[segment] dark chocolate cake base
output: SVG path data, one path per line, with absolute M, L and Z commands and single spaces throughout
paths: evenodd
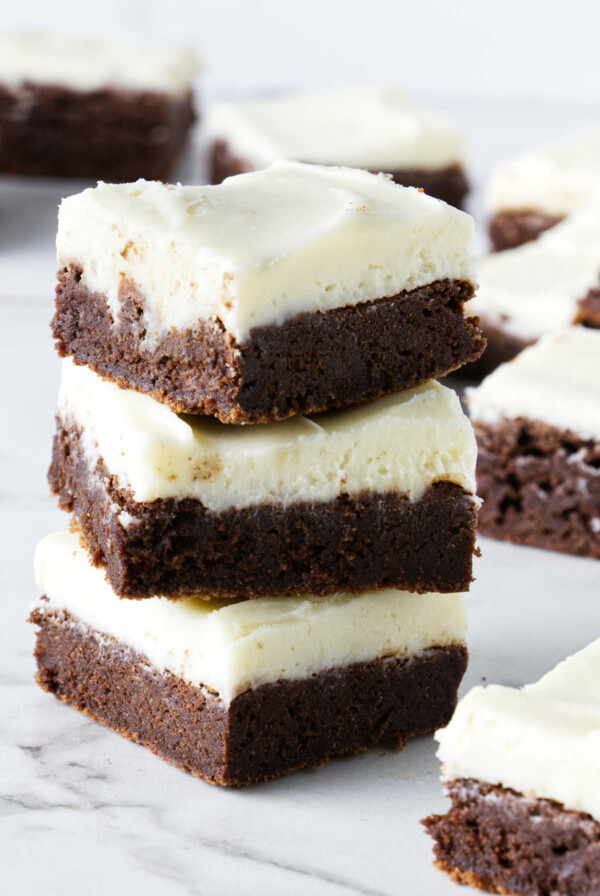
M 216 785 L 242 785 L 263 781 L 310 765 L 321 765 L 329 759 L 346 754 L 356 754 L 377 743 L 390 740 L 402 748 L 409 737 L 432 731 L 448 723 L 456 704 L 457 691 L 467 664 L 467 650 L 461 645 L 429 648 L 411 659 L 385 658 L 332 669 L 301 680 L 283 680 L 242 692 L 228 705 L 208 689 L 191 685 L 172 674 L 149 665 L 146 659 L 105 634 L 80 625 L 69 614 L 34 611 L 30 620 L 39 627 L 35 653 L 38 665 L 37 680 L 43 689 L 179 767 Z
M 247 342 L 239 346 L 218 320 L 200 322 L 195 330 L 167 333 L 149 348 L 145 347 L 144 299 L 132 285 L 124 282 L 120 298 L 122 305 L 118 323 L 114 322 L 104 296 L 90 292 L 81 281 L 81 270 L 71 266 L 59 272 L 53 330 L 59 355 L 68 356 L 125 387 L 145 392 L 178 412 L 215 415 L 224 423 L 260 423 L 360 403 L 440 377 L 477 358 L 486 346 L 476 318 L 464 318 L 463 305 L 473 294 L 472 284 L 457 280 L 439 281 L 400 295 L 323 312 L 300 313 L 284 324 L 256 327 Z
M 509 333 L 485 317 L 480 317 L 480 327 L 486 339 L 486 347 L 479 358 L 463 367 L 460 371 L 460 375 L 470 379 L 480 381 L 494 371 L 498 366 L 511 360 L 527 347 L 534 343 L 530 340 L 521 339 Z
M 513 542 L 581 555 L 600 559 L 600 442 L 582 439 L 572 432 L 558 429 L 544 423 L 519 418 L 494 425 L 475 422 L 474 427 L 478 445 L 477 477 L 478 492 L 483 501 L 479 514 L 479 533 Z
M 411 503 L 407 496 L 396 493 L 378 494 L 366 491 L 354 496 L 343 495 L 331 501 L 288 505 L 266 504 L 217 512 L 208 510 L 197 499 L 185 498 L 139 503 L 110 476 L 101 460 L 91 469 L 82 447 L 78 428 L 65 429 L 59 420 L 48 480 L 63 509 L 72 512 L 95 564 L 106 566 L 108 578 L 115 592 L 123 597 L 182 596 L 193 594 L 206 597 L 257 597 L 266 594 L 310 594 L 321 596 L 341 591 L 361 592 L 392 587 L 417 592 L 457 592 L 470 589 L 477 513 L 471 496 L 455 483 L 438 482 L 431 485 L 420 500 Z M 118 518 L 124 510 L 132 520 L 124 527 Z
M 482 889 L 487 892 L 520 896 L 600 896 L 600 823 L 587 814 L 569 810 L 551 800 L 528 797 L 509 789 L 469 779 L 458 779 L 448 786 L 453 808 L 445 815 L 432 815 L 423 822 L 428 832 L 435 840 L 436 865 L 450 875 L 454 881 Z
M 554 226 L 562 220 L 563 216 L 548 214 L 532 210 L 498 212 L 492 218 L 489 224 L 489 236 L 494 250 L 499 251 L 514 248 L 520 245 L 536 239 L 540 234 Z
M 166 94 L 112 88 L 80 93 L 66 88 L 31 83 L 12 89 L 0 86 L 0 173 L 16 175 L 41 175 L 51 177 L 75 177 L 126 183 L 140 178 L 164 180 L 168 179 L 182 150 L 195 117 L 192 94 L 174 98 Z
M 403 168 L 385 172 L 391 175 L 394 181 L 401 185 L 421 188 L 427 194 L 444 201 L 457 208 L 462 208 L 469 189 L 469 185 L 463 168 L 459 164 L 438 169 Z M 232 152 L 228 144 L 222 140 L 216 140 L 212 145 L 209 162 L 210 180 L 211 184 L 219 184 L 226 178 L 254 170 L 252 165 Z

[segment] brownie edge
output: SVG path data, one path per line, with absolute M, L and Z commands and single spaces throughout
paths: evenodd
M 38 667 L 36 680 L 43 689 L 179 767 L 216 785 L 243 785 L 262 781 L 345 754 L 356 754 L 381 741 L 395 742 L 401 750 L 409 737 L 429 732 L 448 723 L 455 708 L 458 688 L 467 665 L 467 650 L 462 644 L 430 648 L 411 658 L 389 657 L 328 670 L 305 679 L 284 680 L 245 691 L 227 705 L 216 694 L 149 665 L 146 659 L 107 635 L 85 627 L 67 613 L 34 611 L 30 619 L 38 628 L 35 654 Z
M 494 251 L 501 251 L 513 248 L 536 239 L 540 234 L 556 225 L 564 218 L 560 215 L 553 215 L 533 210 L 516 210 L 496 213 L 491 219 L 489 225 L 489 235 Z
M 587 814 L 569 810 L 552 800 L 525 796 L 510 789 L 470 779 L 458 779 L 449 783 L 448 792 L 453 804 L 446 815 L 432 815 L 422 822 L 435 841 L 434 851 L 437 866 L 449 874 L 455 882 L 479 888 L 487 892 L 525 896 L 596 896 L 600 893 L 600 823 Z
M 246 342 L 239 345 L 218 320 L 200 321 L 195 329 L 168 333 L 150 342 L 146 337 L 144 298 L 131 282 L 121 284 L 119 321 L 114 321 L 104 295 L 90 292 L 82 281 L 82 268 L 70 266 L 58 272 L 56 307 L 52 327 L 59 356 L 69 356 L 122 386 L 147 393 L 177 412 L 214 415 L 225 423 L 262 423 L 361 403 L 438 378 L 479 357 L 486 344 L 477 319 L 464 317 L 463 305 L 473 295 L 473 284 L 459 280 L 443 280 L 394 296 L 321 312 L 303 312 L 283 324 L 255 327 Z

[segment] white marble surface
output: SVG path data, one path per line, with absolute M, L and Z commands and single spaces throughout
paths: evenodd
M 177 770 L 41 692 L 33 681 L 33 630 L 25 622 L 34 591 L 31 571 L 32 551 L 38 537 L 67 523 L 47 494 L 45 473 L 49 457 L 58 369 L 48 329 L 53 294 L 55 209 L 58 198 L 73 186 L 14 182 L 0 181 L 0 393 L 3 411 L 0 451 L 0 525 L 2 610 L 0 628 L 0 892 L 9 896 L 126 893 L 148 896 L 289 894 L 302 896 L 427 894 L 433 896 L 462 892 L 431 866 L 431 844 L 418 823 L 422 816 L 444 808 L 432 738 L 418 738 L 402 753 L 381 749 L 249 789 L 231 792 L 211 787 Z M 516 686 L 535 679 L 562 658 L 600 635 L 600 565 L 596 562 L 482 540 L 483 556 L 476 566 L 477 580 L 469 597 L 471 662 L 463 689 L 486 679 Z M 533 107 L 529 110 L 457 105 L 456 114 L 470 130 L 475 177 L 480 180 L 492 159 L 529 141 L 590 120 L 586 110 Z

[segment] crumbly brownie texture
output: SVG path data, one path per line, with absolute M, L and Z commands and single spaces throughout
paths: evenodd
M 463 208 L 464 201 L 469 189 L 469 185 L 463 169 L 458 164 L 436 170 L 418 169 L 401 169 L 388 172 L 395 182 L 403 186 L 412 186 L 422 188 L 427 194 L 440 199 L 457 208 Z M 232 152 L 225 140 L 215 140 L 212 146 L 210 156 L 210 183 L 218 184 L 228 177 L 254 170 L 253 166 Z
M 460 375 L 470 379 L 479 381 L 486 377 L 501 364 L 511 360 L 533 342 L 515 337 L 484 317 L 480 317 L 480 327 L 485 336 L 486 344 L 485 350 L 477 360 L 466 365 L 460 370 Z
M 597 896 L 600 892 L 600 823 L 587 814 L 565 809 L 561 804 L 551 800 L 526 797 L 513 790 L 469 779 L 458 779 L 448 786 L 452 807 L 446 815 L 432 815 L 423 822 L 428 832 L 435 840 L 436 865 L 450 875 L 455 882 L 479 888 L 487 892 L 525 896 Z
M 37 681 L 43 689 L 183 769 L 210 782 L 223 785 L 243 785 L 268 779 L 348 753 L 356 754 L 381 741 L 393 741 L 402 749 L 409 737 L 431 731 L 448 723 L 456 704 L 456 694 L 467 664 L 467 652 L 463 645 L 430 648 L 412 659 L 386 658 L 329 670 L 304 680 L 281 681 L 241 693 L 227 706 L 217 695 L 150 666 L 145 658 L 107 636 L 80 625 L 70 614 L 33 611 L 31 621 L 39 627 L 35 654 L 38 666 Z
M 412 504 L 406 495 L 365 492 L 353 496 L 343 495 L 332 501 L 288 505 L 266 504 L 244 508 L 233 508 L 219 513 L 207 510 L 200 501 L 188 498 L 139 503 L 110 476 L 101 461 L 91 470 L 76 427 L 65 429 L 59 421 L 48 480 L 63 509 L 72 511 L 95 564 L 106 565 L 108 578 L 115 592 L 124 597 L 180 596 L 229 597 L 257 597 L 267 594 L 311 594 L 322 596 L 340 591 L 360 592 L 392 587 L 419 593 L 468 591 L 471 582 L 477 513 L 472 497 L 454 482 L 437 482 L 429 487 L 422 498 Z M 120 522 L 121 513 L 129 514 L 127 526 Z
M 92 293 L 82 284 L 80 268 L 68 267 L 59 272 L 55 314 L 52 325 L 58 351 L 123 386 L 145 392 L 178 412 L 212 414 L 225 423 L 261 423 L 363 402 L 437 378 L 478 357 L 486 346 L 476 318 L 465 318 L 462 305 L 474 294 L 471 284 L 460 280 L 441 281 L 392 297 L 325 312 L 300 313 L 281 326 L 270 325 L 253 328 L 250 340 L 240 346 L 218 321 L 200 322 L 195 330 L 169 334 L 150 349 L 142 348 L 145 332 L 143 298 L 131 284 L 123 283 L 120 298 L 123 307 L 116 325 L 103 295 Z
M 533 210 L 497 212 L 491 219 L 489 225 L 489 235 L 494 250 L 499 251 L 514 248 L 522 244 L 535 240 L 540 234 L 558 224 L 565 216 L 553 215 Z
M 518 418 L 493 425 L 475 422 L 474 427 L 478 445 L 477 478 L 479 494 L 484 501 L 479 513 L 479 530 L 482 534 L 514 542 L 582 555 L 600 559 L 600 441 L 583 439 L 574 433 L 532 420 Z
M 0 172 L 5 174 L 87 178 L 118 182 L 141 178 L 166 180 L 172 172 L 195 116 L 191 92 L 181 97 L 164 94 L 120 89 L 103 89 L 82 93 L 65 87 L 29 84 L 15 89 L 0 87 Z

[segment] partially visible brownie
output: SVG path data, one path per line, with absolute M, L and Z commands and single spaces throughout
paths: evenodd
M 366 172 L 281 162 L 268 169 L 233 178 L 216 187 L 173 187 L 157 184 L 103 185 L 63 201 L 59 216 L 58 251 L 61 265 L 53 325 L 58 351 L 127 387 L 146 392 L 178 412 L 214 415 L 224 422 L 261 423 L 363 402 L 442 376 L 479 356 L 485 344 L 474 318 L 464 317 L 464 303 L 473 295 L 472 220 L 467 216 L 418 192 Z
M 264 98 L 251 101 L 220 103 L 210 111 L 206 129 L 211 142 L 210 183 L 217 184 L 229 176 L 266 167 L 277 158 L 328 165 L 347 165 L 377 173 L 388 172 L 399 185 L 419 187 L 430 195 L 462 208 L 468 191 L 468 183 L 464 169 L 464 151 L 458 131 L 444 118 L 420 107 L 395 88 L 359 87 Z
M 478 445 L 477 475 L 478 489 L 483 501 L 479 516 L 479 529 L 482 534 L 511 541 L 600 559 L 600 331 L 576 327 L 553 337 L 548 337 L 527 349 L 509 364 L 502 365 L 477 388 L 469 392 L 470 408 Z
M 534 239 L 566 217 L 585 208 L 589 203 L 600 202 L 600 127 L 593 127 L 523 153 L 498 165 L 492 173 L 488 191 L 488 206 L 492 215 L 489 228 L 491 242 L 495 250 L 510 249 Z
M 564 661 L 535 683 L 519 689 L 495 685 L 474 688 L 461 700 L 448 727 L 437 733 L 443 780 L 452 805 L 445 814 L 433 815 L 422 822 L 435 842 L 436 865 L 457 881 L 492 893 L 537 896 L 597 896 L 600 891 L 600 793 L 597 747 L 600 730 L 600 702 L 597 683 L 600 672 L 600 641 L 596 641 Z
M 116 41 L 24 32 L 0 34 L 0 172 L 5 174 L 89 178 L 95 180 L 128 181 L 143 177 L 150 179 L 166 179 L 172 174 L 195 118 L 192 83 L 197 64 L 187 48 L 139 44 L 133 41 Z

